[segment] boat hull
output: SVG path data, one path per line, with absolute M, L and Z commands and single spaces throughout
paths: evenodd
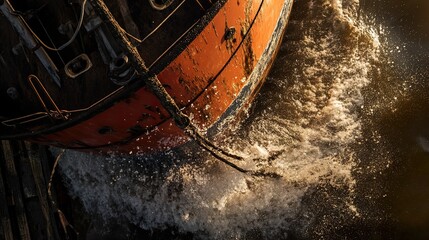
M 157 77 L 174 101 L 198 128 L 212 135 L 219 131 L 220 127 L 225 120 L 239 116 L 242 111 L 247 109 L 263 82 L 279 47 L 292 5 L 293 0 L 249 0 L 244 2 L 238 1 L 217 2 L 210 12 L 198 22 L 174 44 L 148 67 Z M 154 94 L 143 84 L 130 84 L 130 87 L 125 86 L 104 100 L 105 104 L 100 107 L 92 109 L 82 116 L 75 117 L 73 124 L 64 123 L 29 137 L 33 141 L 58 147 L 100 152 L 141 153 L 166 150 L 189 141 L 188 137 L 177 125 Z M 145 49 L 138 49 L 141 53 Z

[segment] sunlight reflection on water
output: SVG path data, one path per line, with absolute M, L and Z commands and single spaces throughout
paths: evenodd
M 398 202 L 393 196 L 402 190 L 392 178 L 408 176 L 406 170 L 396 171 L 408 154 L 419 155 L 414 159 L 427 158 L 420 150 L 408 151 L 408 147 L 418 147 L 419 139 L 426 128 L 424 121 L 411 121 L 408 114 L 413 103 L 423 104 L 429 94 L 418 87 L 428 78 L 427 68 L 410 66 L 410 55 L 415 51 L 407 44 L 398 42 L 401 37 L 389 28 L 390 17 L 381 24 L 377 18 L 378 1 L 334 0 L 296 1 L 284 42 L 271 74 L 243 124 L 219 144 L 230 146 L 236 153 L 249 156 L 243 166 L 250 168 L 269 169 L 285 176 L 280 180 L 252 179 L 224 166 L 203 152 L 191 153 L 193 146 L 187 145 L 180 149 L 153 156 L 134 159 L 111 157 L 107 159 L 69 151 L 61 165 L 62 173 L 69 186 L 72 195 L 80 198 L 86 210 L 106 222 L 110 220 L 128 222 L 144 229 L 166 229 L 173 228 L 182 233 L 191 233 L 195 238 L 210 239 L 284 239 L 288 237 L 302 239 L 339 238 L 347 236 L 365 236 L 382 237 L 391 236 L 398 218 L 406 225 L 412 221 L 400 211 L 393 210 Z M 410 134 L 410 141 L 398 141 L 409 128 L 409 122 L 413 124 L 420 137 Z M 420 106 L 423 115 L 427 113 L 428 107 Z M 419 99 L 413 98 L 415 91 L 421 94 Z M 422 38 L 412 34 L 405 39 Z M 264 160 L 253 161 L 257 156 Z M 395 134 L 396 128 L 402 135 Z

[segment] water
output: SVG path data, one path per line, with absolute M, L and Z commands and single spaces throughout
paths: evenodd
M 114 157 L 104 158 L 68 151 L 59 167 L 72 195 L 79 199 L 92 217 L 87 238 L 97 239 L 102 235 L 117 239 L 163 238 L 170 239 L 396 239 L 423 239 L 429 237 L 429 173 L 428 79 L 429 27 L 425 15 L 429 7 L 425 0 L 393 0 L 387 4 L 380 0 L 302 0 L 295 3 L 284 43 L 266 83 L 243 124 L 228 135 L 218 139 L 218 144 L 229 147 L 235 153 L 246 156 L 246 161 L 240 165 L 250 169 L 262 169 L 282 174 L 282 179 L 263 179 L 246 176 L 220 163 L 204 152 L 195 152 L 192 145 L 155 156 L 132 159 Z

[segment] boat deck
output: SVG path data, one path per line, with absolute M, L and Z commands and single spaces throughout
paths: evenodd
M 6 124 L 25 129 L 27 122 L 33 121 L 46 112 L 59 110 L 71 113 L 80 113 L 92 107 L 107 97 L 121 91 L 125 91 L 121 79 L 117 79 L 113 70 L 118 64 L 121 68 L 126 60 L 114 45 L 100 44 L 100 42 L 112 42 L 106 34 L 104 27 L 94 27 L 97 18 L 91 18 L 91 9 L 88 1 L 82 1 L 86 4 L 85 16 L 82 26 L 74 41 L 62 50 L 57 50 L 71 38 L 79 23 L 79 18 L 82 13 L 82 6 L 76 2 L 49 0 L 26 0 L 22 1 L 9 0 L 14 11 L 11 15 L 20 19 L 22 24 L 28 27 L 38 45 L 34 49 L 30 50 L 27 43 L 15 32 L 9 20 L 4 16 L 0 18 L 0 29 L 4 32 L 0 46 L 0 64 L 5 71 L 0 71 L 0 120 L 14 119 Z M 166 52 L 199 20 L 213 4 L 210 0 L 202 1 L 173 1 L 168 8 L 161 10 L 155 9 L 146 1 L 110 0 L 106 3 L 121 26 L 126 32 L 139 51 L 149 69 L 157 73 L 171 61 L 171 56 L 165 58 Z M 59 82 L 54 80 L 52 76 L 34 53 L 37 49 L 46 52 L 52 66 L 58 70 Z

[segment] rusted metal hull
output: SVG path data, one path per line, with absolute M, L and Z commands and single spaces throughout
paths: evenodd
M 214 133 L 225 119 L 238 114 L 249 105 L 263 82 L 281 41 L 293 0 L 262 0 L 232 1 L 228 0 L 215 2 L 202 18 L 198 21 L 173 44 L 156 59 L 152 60 L 148 67 L 158 78 L 166 90 L 185 114 L 189 116 L 192 122 L 201 129 Z M 183 144 L 189 139 L 175 123 L 158 99 L 146 86 L 138 82 L 126 85 L 114 91 L 95 106 L 58 124 L 41 129 L 35 127 L 30 133 L 6 134 L 4 138 L 24 137 L 42 143 L 60 147 L 91 151 L 134 153 L 141 152 L 160 151 Z M 137 46 L 143 57 L 146 49 Z

